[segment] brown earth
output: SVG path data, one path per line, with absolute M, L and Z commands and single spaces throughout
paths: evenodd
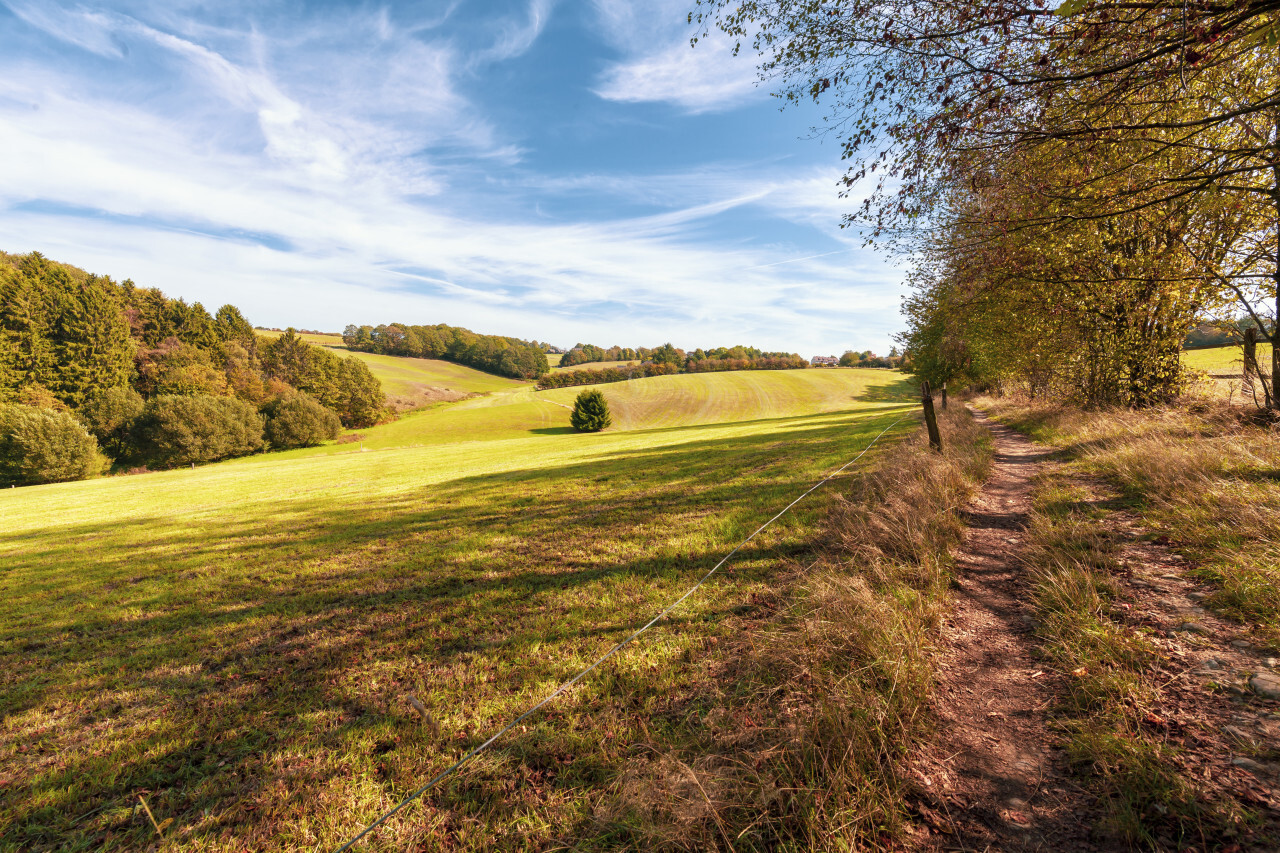
M 1057 676 L 1038 664 L 1030 631 L 1033 623 L 1018 556 L 1031 499 L 1031 477 L 1052 450 L 1038 446 L 1004 426 L 989 422 L 997 449 L 990 478 L 964 512 L 970 529 L 957 559 L 954 606 L 942 629 L 943 646 L 934 701 L 939 735 L 934 746 L 913 765 L 921 795 L 915 807 L 933 834 L 920 840 L 919 850 L 1088 850 L 1091 801 L 1056 765 L 1045 711 L 1055 701 Z
M 1034 851 L 1126 849 L 1121 843 L 1092 834 L 1100 813 L 1096 798 L 1064 768 L 1048 713 L 1063 692 L 1062 677 L 1039 664 L 1035 653 L 1034 620 L 1020 560 L 1022 537 L 1031 503 L 1031 479 L 1053 451 L 975 413 L 991 430 L 997 450 L 991 477 L 965 511 L 970 528 L 958 558 L 953 610 L 944 622 L 934 705 L 938 734 L 934 744 L 913 762 L 920 833 L 911 847 L 918 850 Z M 1239 626 L 1216 617 L 1196 603 L 1208 593 L 1186 577 L 1191 566 L 1164 543 L 1149 540 L 1140 517 L 1118 510 L 1106 516 L 1121 545 L 1121 588 L 1131 627 L 1143 629 L 1162 654 L 1160 725 L 1179 754 L 1180 768 L 1207 798 L 1234 800 L 1258 818 L 1248 837 L 1204 839 L 1201 849 L 1265 850 L 1280 821 L 1280 701 L 1266 698 L 1268 683 L 1250 679 L 1259 672 L 1265 677 L 1277 663 L 1243 639 Z M 1162 837 L 1161 849 L 1180 849 Z

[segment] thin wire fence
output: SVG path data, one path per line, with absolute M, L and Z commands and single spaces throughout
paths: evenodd
M 883 429 L 852 459 L 828 474 L 792 501 L 743 540 L 710 569 L 688 590 L 641 627 L 613 646 L 596 660 L 550 694 L 518 716 L 482 743 L 469 751 L 447 768 L 436 775 L 370 824 L 340 847 L 333 853 L 345 853 L 387 821 L 444 779 L 454 773 L 527 718 L 563 694 L 668 615 L 700 588 L 723 566 L 747 544 L 808 496 L 856 463 L 892 428 L 913 415 L 908 412 Z

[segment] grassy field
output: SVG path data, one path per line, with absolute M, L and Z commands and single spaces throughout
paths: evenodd
M 526 386 L 424 410 L 366 433 L 364 453 L 349 445 L 257 457 L 196 469 L 11 490 L 0 498 L 0 847 L 7 849 L 330 849 L 672 600 L 736 541 L 899 416 L 910 391 L 899 375 L 878 371 L 796 371 L 658 378 L 605 387 L 619 426 L 598 435 L 571 434 L 564 405 L 579 389 L 535 394 Z M 368 848 L 529 849 L 584 834 L 642 744 L 680 725 L 690 669 L 811 547 L 819 497 L 758 539 L 666 626 L 624 652 L 588 681 L 388 826 Z M 141 796 L 164 831 L 163 843 L 140 806 Z M 407 704 L 410 693 L 428 709 L 428 724 Z
M 851 405 L 896 400 L 901 392 L 899 374 L 870 370 L 829 371 L 799 370 L 740 372 L 656 377 L 602 385 L 535 391 L 529 383 L 509 382 L 508 389 L 466 400 L 407 412 L 394 422 L 358 431 L 364 450 L 572 434 L 569 418 L 574 398 L 586 387 L 599 388 L 607 399 L 613 418 L 613 432 L 780 418 L 846 409 Z M 351 444 L 332 444 L 274 454 L 275 459 L 351 453 Z
M 448 402 L 474 395 L 514 389 L 529 384 L 522 381 L 494 375 L 442 360 L 400 357 L 348 351 L 339 335 L 299 334 L 301 338 L 310 343 L 339 351 L 340 355 L 353 356 L 366 363 L 375 376 L 381 381 L 384 391 L 395 408 L 403 410 L 438 402 Z M 276 337 L 281 333 L 263 330 L 255 330 L 263 337 Z
M 340 333 L 301 333 L 297 335 L 306 342 L 320 346 L 339 349 L 347 349 Z M 263 337 L 272 338 L 278 337 L 283 332 L 259 328 L 255 328 L 255 332 Z
M 1239 374 L 1242 366 L 1241 346 L 1228 346 L 1183 351 L 1183 364 L 1190 368 L 1207 372 L 1212 374 L 1221 373 Z M 1260 343 L 1257 349 L 1258 360 L 1265 368 L 1270 366 L 1271 350 L 1270 344 Z
M 559 362 L 562 356 L 547 355 L 548 359 L 554 372 L 574 372 L 588 370 L 601 370 L 609 368 L 640 364 L 639 361 L 590 362 L 566 366 L 560 366 Z

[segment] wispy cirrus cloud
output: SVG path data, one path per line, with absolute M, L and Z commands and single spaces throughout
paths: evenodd
M 524 21 L 514 17 L 501 20 L 495 41 L 491 46 L 472 55 L 471 61 L 473 65 L 487 62 L 507 60 L 522 55 L 529 50 L 541 34 L 549 19 L 555 4 L 553 0 L 529 0 Z
M 717 31 L 707 33 L 694 48 L 689 41 L 699 31 L 685 24 L 688 4 L 680 0 L 596 0 L 596 7 L 605 37 L 624 57 L 608 65 L 592 90 L 606 100 L 630 103 L 668 102 L 694 114 L 732 108 L 765 95 L 756 85 L 757 76 L 754 64 L 746 58 L 733 56 L 732 43 Z
M 568 344 L 586 338 L 628 343 L 750 343 L 776 349 L 804 348 L 804 341 L 844 340 L 865 349 L 893 325 L 885 297 L 898 274 L 874 258 L 847 253 L 850 240 L 839 231 L 833 168 L 798 168 L 784 155 L 643 168 L 633 156 L 596 170 L 546 163 L 561 138 L 505 124 L 499 80 L 542 68 L 498 69 L 530 60 L 556 10 L 549 0 L 520 0 L 507 17 L 472 19 L 462 30 L 452 29 L 452 9 L 421 19 L 409 8 L 338 8 L 299 18 L 288 4 L 246 4 L 233 14 L 211 15 L 203 5 L 135 4 L 88 10 L 51 3 L 22 7 L 17 17 L 60 45 L 46 50 L 0 37 L 0 249 L 41 252 L 216 306 L 233 301 L 260 323 L 333 329 L 348 322 L 443 321 Z M 615 46 L 631 27 L 636 49 L 613 68 L 616 104 L 662 98 L 689 112 L 714 111 L 753 94 L 749 61 L 726 73 L 711 63 L 680 81 L 670 76 L 691 51 L 675 28 L 611 0 L 598 8 Z M 534 215 L 543 203 L 559 205 L 555 218 Z

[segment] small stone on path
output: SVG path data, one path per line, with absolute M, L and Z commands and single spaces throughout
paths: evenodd
M 1254 675 L 1250 680 L 1250 685 L 1257 694 L 1268 699 L 1280 699 L 1280 678 L 1273 673 L 1261 672 Z
M 1249 733 L 1235 726 L 1226 726 L 1222 728 L 1224 733 L 1244 743 L 1252 744 L 1255 740 Z

